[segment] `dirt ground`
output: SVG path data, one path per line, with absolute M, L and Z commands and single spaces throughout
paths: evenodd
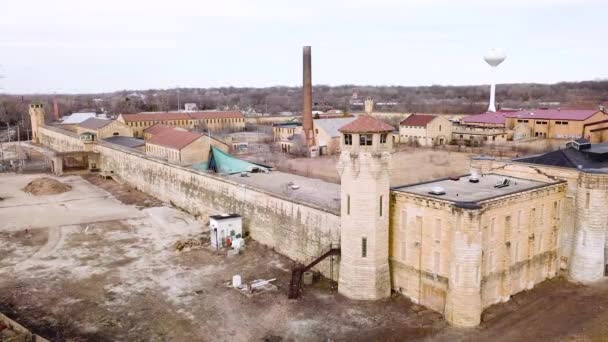
M 303 297 L 297 301 L 288 300 L 286 296 L 292 261 L 249 239 L 243 254 L 231 258 L 208 247 L 177 252 L 174 248 L 175 241 L 202 236 L 205 223 L 132 189 L 110 181 L 100 181 L 98 187 L 77 176 L 58 178 L 73 188 L 62 194 L 32 197 L 20 190 L 39 175 L 2 174 L 0 178 L 0 218 L 0 311 L 41 335 L 55 341 L 290 341 L 392 341 L 415 340 L 460 341 L 494 340 L 498 341 L 575 340 L 603 341 L 608 337 L 608 282 L 587 286 L 572 284 L 560 279 L 545 282 L 533 290 L 514 296 L 510 302 L 495 306 L 486 311 L 482 326 L 475 329 L 456 329 L 448 326 L 438 313 L 423 308 L 398 295 L 378 302 L 355 302 L 338 295 L 329 280 L 320 280 L 305 289 Z M 244 280 L 276 278 L 277 291 L 262 293 L 248 297 L 225 285 L 235 274 L 240 274 Z
M 422 148 L 401 147 L 399 151 L 393 153 L 393 171 L 391 177 L 391 185 L 394 186 L 415 183 L 442 177 L 465 174 L 469 172 L 470 158 L 472 154 L 460 152 L 455 152 Z M 336 168 L 339 156 L 324 156 L 317 158 L 297 158 L 281 153 L 276 153 L 271 155 L 266 154 L 254 155 L 248 155 L 245 159 L 273 166 L 278 170 L 308 177 L 317 178 L 336 183 L 341 182 Z M 425 165 L 424 169 L 420 169 L 420 165 Z

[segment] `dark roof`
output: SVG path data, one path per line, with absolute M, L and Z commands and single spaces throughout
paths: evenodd
M 96 130 L 106 126 L 114 121 L 110 120 L 106 120 L 92 117 L 85 120 L 79 124 L 79 127 Z
M 348 124 L 340 128 L 339 131 L 345 133 L 370 133 L 391 132 L 395 130 L 395 128 L 379 120 L 368 115 L 361 115 L 356 119 Z
M 145 144 L 144 140 L 131 137 L 119 136 L 112 136 L 101 140 L 124 147 L 131 148 L 136 148 L 142 146 L 146 145 Z
M 202 136 L 201 134 L 189 131 L 185 131 L 177 129 L 170 130 L 165 130 L 159 133 L 152 136 L 148 143 L 180 150 L 187 146 Z
M 514 159 L 514 161 L 551 166 L 555 166 L 569 168 L 594 169 L 608 168 L 608 143 L 604 143 L 600 144 L 591 144 L 590 148 L 581 150 L 571 147 L 550 152 L 543 154 L 532 156 Z
M 241 217 L 241 215 L 234 213 L 230 213 L 232 214 L 220 215 L 211 215 L 208 217 L 216 220 L 220 220 L 232 218 Z
M 405 126 L 409 126 L 426 127 L 428 123 L 429 123 L 438 116 L 432 115 L 428 115 L 412 114 L 407 118 L 400 122 L 400 125 Z

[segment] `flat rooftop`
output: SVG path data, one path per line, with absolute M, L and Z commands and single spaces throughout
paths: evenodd
M 555 184 L 532 180 L 513 177 L 507 177 L 495 174 L 487 174 L 485 175 L 479 175 L 479 183 L 473 183 L 469 181 L 469 176 L 460 177 L 458 180 L 442 179 L 434 181 L 396 187 L 392 190 L 403 192 L 411 193 L 423 196 L 455 202 L 476 202 L 512 194 L 528 190 L 539 187 Z M 435 187 L 441 187 L 446 193 L 442 195 L 437 195 L 428 193 Z M 496 184 L 503 181 L 506 178 L 510 180 L 509 185 L 504 187 L 496 188 Z
M 233 181 L 289 198 L 296 201 L 300 201 L 318 205 L 333 211 L 340 211 L 340 184 L 331 183 L 318 179 L 310 178 L 278 171 L 271 171 L 268 173 L 248 173 L 248 177 L 243 177 L 239 174 L 224 176 Z M 294 190 L 290 183 L 298 187 Z

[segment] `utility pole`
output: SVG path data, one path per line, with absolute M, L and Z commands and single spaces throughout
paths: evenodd
M 177 111 L 179 112 L 181 108 L 180 99 L 180 90 L 178 86 L 177 91 L 177 98 L 178 106 Z
M 10 124 L 8 121 L 7 124 L 7 133 L 8 141 L 10 144 L 11 140 Z

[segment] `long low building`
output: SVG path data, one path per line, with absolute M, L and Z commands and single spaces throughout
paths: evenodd
M 181 165 L 191 165 L 197 163 L 208 161 L 211 147 L 212 146 L 216 147 L 226 152 L 229 150 L 229 146 L 223 142 L 209 136 L 194 132 L 172 127 L 164 127 L 153 135 L 146 142 L 145 151 L 148 155 L 167 160 L 170 162 Z
M 131 127 L 135 137 L 143 137 L 143 131 L 147 128 L 156 124 L 161 124 L 189 129 L 198 128 L 205 131 L 213 133 L 222 132 L 236 132 L 245 130 L 245 118 L 242 112 L 236 111 L 205 111 L 201 112 L 145 112 L 134 114 L 119 114 L 117 120 Z
M 564 138 L 574 139 L 584 137 L 584 128 L 592 123 L 602 121 L 608 118 L 608 114 L 596 109 L 535 109 L 533 110 L 524 110 L 512 113 L 506 115 L 505 126 L 508 129 L 513 130 L 513 136 L 514 140 L 530 137 L 555 138 Z

